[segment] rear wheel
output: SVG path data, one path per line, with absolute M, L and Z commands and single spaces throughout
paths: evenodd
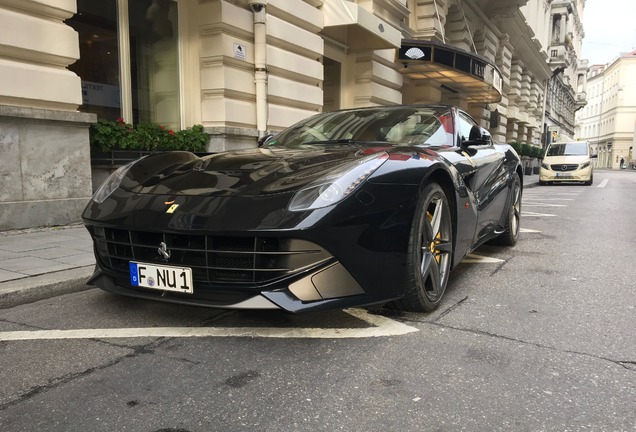
M 504 246 L 513 246 L 517 243 L 519 235 L 520 227 L 521 199 L 521 183 L 518 175 L 514 175 L 514 177 L 511 188 L 511 197 L 509 201 L 507 212 L 506 222 L 504 226 L 505 231 L 493 240 L 492 243 Z
M 448 281 L 451 266 L 453 245 L 452 244 L 452 225 L 451 214 L 448 199 L 443 189 L 437 183 L 431 183 L 422 190 L 413 221 L 411 229 L 407 262 L 408 277 L 403 299 L 394 302 L 393 306 L 401 310 L 419 312 L 426 312 L 434 310 L 440 302 L 445 292 Z

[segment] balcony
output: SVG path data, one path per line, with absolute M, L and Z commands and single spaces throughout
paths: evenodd
M 567 54 L 567 50 L 565 44 L 556 44 L 550 46 L 548 50 L 549 55 L 549 59 L 548 59 L 550 67 L 553 70 L 560 67 L 567 68 L 570 64 Z
M 582 108 L 587 105 L 587 96 L 586 92 L 582 91 L 584 92 L 579 92 L 576 94 L 575 105 L 575 110 L 578 110 Z

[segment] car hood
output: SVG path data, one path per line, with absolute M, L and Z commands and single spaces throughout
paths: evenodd
M 543 161 L 545 163 L 550 165 L 573 164 L 580 164 L 589 160 L 589 156 L 583 155 L 581 156 L 546 156 Z
M 254 196 L 294 191 L 324 176 L 346 164 L 351 163 L 375 153 L 386 151 L 386 148 L 375 149 L 361 146 L 346 145 L 333 147 L 316 146 L 299 149 L 289 149 L 263 148 L 226 152 L 200 157 L 188 152 L 175 152 L 152 155 L 140 160 L 133 165 L 122 182 L 120 187 L 131 192 L 142 194 L 202 196 Z

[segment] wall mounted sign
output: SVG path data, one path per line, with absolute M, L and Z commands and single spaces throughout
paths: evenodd
M 238 43 L 234 43 L 234 48 L 233 50 L 234 54 L 234 58 L 235 58 L 242 61 L 246 61 L 246 46 Z

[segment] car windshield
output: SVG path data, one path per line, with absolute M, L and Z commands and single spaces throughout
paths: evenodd
M 582 143 L 574 142 L 576 143 L 551 144 L 547 151 L 546 156 L 576 156 L 587 155 L 587 143 L 581 142 Z
M 409 107 L 391 108 L 383 107 L 381 108 L 338 111 L 319 114 L 302 121 L 288 128 L 269 141 L 266 146 L 296 147 L 302 145 L 331 145 L 362 144 L 419 145 L 440 146 L 453 145 L 453 122 L 450 110 L 445 107 Z

